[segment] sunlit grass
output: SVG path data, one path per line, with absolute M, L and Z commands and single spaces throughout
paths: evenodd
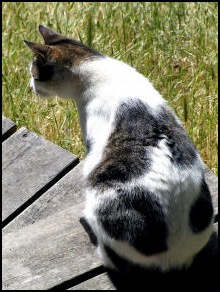
M 23 39 L 38 42 L 42 41 L 38 31 L 38 25 L 42 24 L 60 32 L 80 40 L 93 47 L 103 53 L 125 62 L 133 66 L 147 77 L 169 102 L 184 124 L 189 135 L 194 142 L 206 164 L 217 174 L 217 107 L 217 33 L 218 29 L 217 18 L 218 6 L 216 2 L 57 2 L 3 2 L 3 38 L 3 54 L 2 59 L 3 69 L 3 99 L 2 106 L 4 115 L 12 119 L 19 127 L 24 126 L 83 158 L 85 154 L 85 150 L 83 146 L 76 108 L 72 101 L 66 101 L 56 98 L 49 100 L 41 100 L 34 96 L 29 87 L 29 66 L 32 54 L 23 43 Z

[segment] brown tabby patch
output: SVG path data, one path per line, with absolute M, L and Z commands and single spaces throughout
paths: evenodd
M 67 37 L 57 33 L 41 25 L 40 24 L 39 30 L 44 40 L 44 45 L 40 44 L 36 44 L 31 42 L 25 41 L 25 42 L 31 49 L 35 54 L 39 55 L 44 58 L 49 62 L 55 63 L 61 65 L 68 66 L 72 67 L 74 65 L 78 65 L 84 62 L 89 59 L 97 57 L 105 57 L 95 50 L 84 44 L 76 40 Z

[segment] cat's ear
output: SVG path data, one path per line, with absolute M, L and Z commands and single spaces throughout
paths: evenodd
M 48 55 L 48 54 L 51 50 L 50 46 L 46 45 L 39 44 L 35 44 L 35 43 L 24 40 L 24 41 L 26 44 L 34 53 L 39 54 L 44 57 Z
M 50 43 L 58 41 L 64 38 L 61 34 L 59 34 L 56 32 L 43 26 L 44 25 L 39 25 L 39 31 L 42 36 L 44 40 L 45 44 L 50 44 Z

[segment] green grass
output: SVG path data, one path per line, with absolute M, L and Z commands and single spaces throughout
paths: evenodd
M 49 100 L 41 100 L 34 96 L 29 86 L 29 66 L 33 55 L 23 42 L 23 39 L 38 42 L 43 42 L 38 32 L 38 25 L 42 24 L 60 32 L 80 40 L 105 54 L 125 62 L 133 66 L 147 77 L 168 101 L 184 124 L 189 135 L 199 151 L 205 163 L 217 174 L 217 119 L 218 115 L 217 94 L 217 35 L 218 27 L 217 20 L 218 6 L 217 2 L 109 2 L 14 2 L 3 2 L 3 23 L 3 58 L 3 99 L 2 106 L 4 115 L 12 119 L 19 127 L 24 126 L 83 158 L 85 154 L 85 150 L 82 141 L 76 108 L 72 101 L 66 101 L 56 98 Z

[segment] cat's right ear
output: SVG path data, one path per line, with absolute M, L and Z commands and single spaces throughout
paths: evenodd
M 26 44 L 34 53 L 39 54 L 44 57 L 49 53 L 51 49 L 50 46 L 46 45 L 39 44 L 35 44 L 35 43 L 24 40 L 24 41 Z
M 42 36 L 44 40 L 45 44 L 49 44 L 60 40 L 65 39 L 65 37 L 58 33 L 42 25 L 39 25 L 39 31 Z

